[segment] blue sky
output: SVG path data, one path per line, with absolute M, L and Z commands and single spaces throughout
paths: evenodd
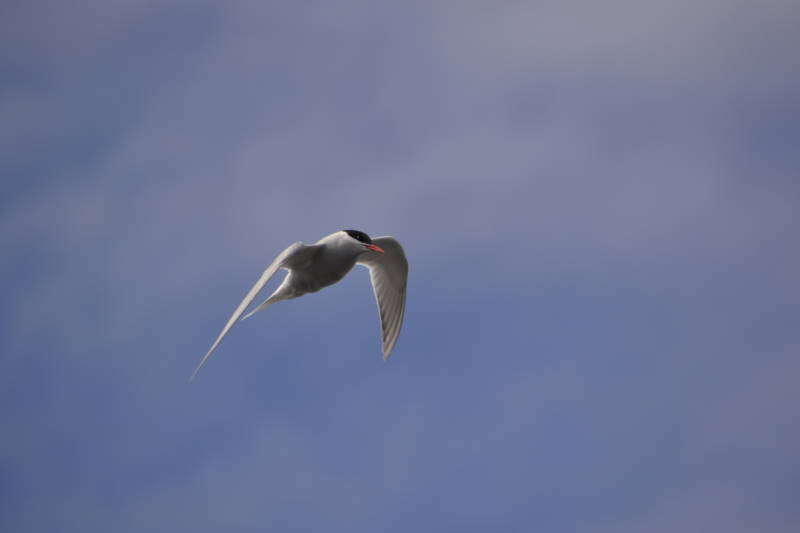
M 4 531 L 530 531 L 570 532 L 797 531 L 800 484 L 798 218 L 800 199 L 800 75 L 796 1 L 630 2 L 229 2 L 119 0 L 112 2 L 5 2 L 0 10 L 0 239 L 5 296 L 0 303 L 0 529 Z M 278 304 L 235 328 L 192 385 L 185 381 L 251 283 L 283 247 L 351 227 L 401 240 L 411 263 L 405 328 L 388 364 L 380 359 L 378 318 L 365 270 L 318 294 Z

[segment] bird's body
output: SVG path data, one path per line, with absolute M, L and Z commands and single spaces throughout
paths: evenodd
M 320 240 L 314 245 L 306 247 L 304 253 L 299 253 L 288 260 L 286 265 L 290 271 L 276 293 L 281 295 L 280 299 L 296 298 L 308 293 L 316 292 L 341 280 L 356 264 L 358 257 L 343 240 L 335 233 Z
M 339 281 L 357 264 L 362 264 L 370 270 L 371 279 L 381 319 L 384 359 L 388 357 L 396 342 L 403 321 L 408 265 L 403 249 L 393 237 L 382 237 L 372 240 L 364 233 L 354 230 L 343 230 L 324 237 L 311 246 L 298 242 L 288 247 L 272 262 L 236 309 L 217 339 L 192 374 L 192 379 L 217 347 L 223 338 L 279 268 L 290 271 L 279 287 L 261 304 L 241 319 L 246 318 L 276 302 L 316 292 Z

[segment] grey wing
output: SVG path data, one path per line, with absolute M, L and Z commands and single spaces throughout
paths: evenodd
M 371 252 L 364 254 L 359 258 L 358 263 L 367 266 L 370 271 L 370 276 L 380 316 L 382 333 L 382 351 L 384 360 L 388 358 L 399 336 L 404 316 L 408 270 L 408 263 L 403 249 L 399 242 L 392 237 L 379 237 L 372 241 L 383 249 L 385 253 Z
M 193 380 L 200 369 L 205 363 L 237 320 L 267 283 L 272 276 L 292 257 L 296 254 L 309 247 L 304 245 L 300 241 L 291 245 L 278 255 L 274 261 L 266 268 L 259 279 L 253 286 L 238 306 L 231 316 L 216 340 L 197 366 L 191 376 L 189 381 Z

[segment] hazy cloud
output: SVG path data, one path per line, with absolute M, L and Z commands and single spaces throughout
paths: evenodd
M 55 2 L 11 3 L 1 9 L 0 170 L 7 179 L 0 220 L 6 284 L 2 316 L 0 399 L 5 439 L 0 447 L 0 525 L 8 531 L 81 531 L 322 529 L 405 531 L 413 529 L 603 531 L 692 529 L 790 531 L 799 521 L 791 495 L 797 482 L 797 309 L 798 97 L 796 7 L 789 1 L 676 3 L 416 2 L 387 6 L 363 1 L 301 4 L 184 2 L 93 2 L 77 7 Z M 190 370 L 247 288 L 276 253 L 295 240 L 313 241 L 344 226 L 400 238 L 411 260 L 408 317 L 396 353 L 387 365 L 378 358 L 377 316 L 363 270 L 311 298 L 286 302 L 237 327 L 195 384 L 184 386 Z

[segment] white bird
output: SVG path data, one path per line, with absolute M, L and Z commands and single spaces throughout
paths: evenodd
M 225 336 L 271 278 L 281 268 L 289 271 L 280 286 L 261 304 L 244 316 L 242 320 L 278 301 L 295 298 L 316 291 L 340 281 L 357 263 L 369 268 L 371 281 L 379 311 L 382 333 L 382 350 L 384 361 L 388 358 L 397 341 L 404 318 L 408 265 L 403 249 L 398 241 L 391 237 L 380 237 L 373 240 L 365 233 L 355 230 L 342 230 L 327 236 L 312 245 L 296 242 L 281 252 L 266 269 L 238 306 L 209 350 L 192 373 L 191 381 L 215 350 Z

